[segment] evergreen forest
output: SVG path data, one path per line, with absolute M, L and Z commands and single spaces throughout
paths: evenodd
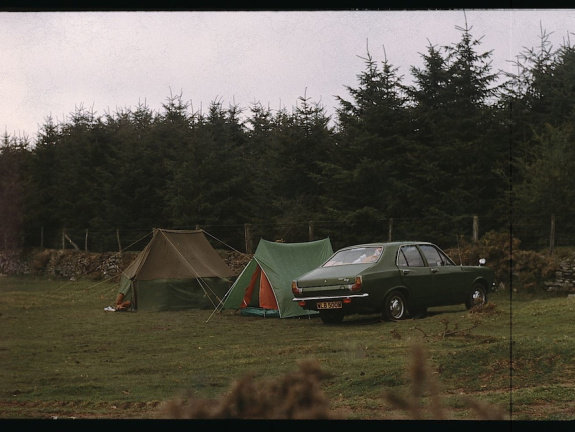
M 213 100 L 204 111 L 194 111 L 181 95 L 169 95 L 158 113 L 143 104 L 100 116 L 80 106 L 61 124 L 48 117 L 33 139 L 5 134 L 0 138 L 0 249 L 17 249 L 40 246 L 40 232 L 43 246 L 58 248 L 63 230 L 83 247 L 84 233 L 90 232 L 90 249 L 101 252 L 117 249 L 116 232 L 131 236 L 126 245 L 154 228 L 185 229 L 202 228 L 233 248 L 244 250 L 244 224 L 250 224 L 255 239 L 306 241 L 311 220 L 316 238 L 330 237 L 335 247 L 387 239 L 390 219 L 394 221 L 394 238 L 434 241 L 443 247 L 453 246 L 458 234 L 469 234 L 472 216 L 479 216 L 481 231 L 512 232 L 527 247 L 539 248 L 547 246 L 551 215 L 558 228 L 558 242 L 575 245 L 575 109 L 575 48 L 568 42 L 554 49 L 549 42 L 549 33 L 542 31 L 539 47 L 516 54 L 514 74 L 491 69 L 491 54 L 467 26 L 460 28 L 460 40 L 446 47 L 429 44 L 422 55 L 422 67 L 411 67 L 409 85 L 390 59 L 376 60 L 369 51 L 359 56 L 365 61 L 354 86 L 346 87 L 333 116 L 327 116 L 325 107 L 302 95 L 293 109 L 272 110 L 258 102 L 246 108 Z

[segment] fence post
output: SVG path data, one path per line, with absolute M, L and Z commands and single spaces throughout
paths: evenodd
M 42 225 L 41 230 L 40 249 L 41 251 L 44 250 L 44 228 Z
M 62 250 L 65 250 L 65 236 L 66 236 L 65 232 L 65 228 L 63 228 L 62 231 Z
M 551 216 L 550 236 L 550 245 L 549 254 L 552 255 L 554 251 L 555 241 L 555 228 L 556 230 L 555 221 L 555 216 L 553 213 Z
M 479 237 L 479 222 L 478 217 L 479 216 L 475 215 L 473 217 L 473 241 L 476 242 L 478 241 Z
M 251 224 L 246 223 L 244 226 L 245 243 L 246 253 L 251 254 L 252 252 L 251 230 Z
M 313 228 L 314 228 L 313 224 L 314 225 L 313 221 L 309 221 L 308 234 L 308 239 L 310 242 L 313 241 L 314 235 Z
M 88 229 L 86 229 L 85 234 L 85 252 L 88 252 Z
M 388 241 L 391 242 L 392 240 L 393 222 L 393 218 L 390 218 L 388 224 Z
M 116 229 L 116 234 L 119 251 L 120 252 L 122 252 L 122 250 L 120 238 L 119 229 Z

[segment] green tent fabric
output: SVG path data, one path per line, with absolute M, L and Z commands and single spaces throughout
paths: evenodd
M 329 239 L 300 243 L 284 243 L 272 242 L 261 239 L 253 257 L 238 277 L 224 298 L 222 309 L 235 309 L 245 313 L 266 316 L 278 316 L 282 318 L 316 314 L 318 312 L 305 310 L 293 301 L 293 294 L 291 290 L 291 284 L 293 280 L 307 272 L 321 265 L 334 253 Z
M 202 230 L 176 230 L 154 229 L 152 238 L 145 248 L 123 272 L 121 276 L 116 308 L 119 309 L 119 305 L 128 305 L 126 309 L 144 311 L 177 310 L 194 308 L 203 309 L 215 309 L 229 289 L 234 277 L 234 273 L 207 240 Z

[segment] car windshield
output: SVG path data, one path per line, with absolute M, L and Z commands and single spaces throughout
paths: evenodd
M 382 247 L 361 247 L 342 250 L 338 252 L 325 263 L 322 267 L 327 267 L 352 264 L 372 263 L 377 261 L 382 252 Z

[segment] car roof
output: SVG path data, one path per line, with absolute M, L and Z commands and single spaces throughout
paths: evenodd
M 340 250 L 356 248 L 369 247 L 383 247 L 396 246 L 411 245 L 420 244 L 431 245 L 432 243 L 424 241 L 393 241 L 391 242 L 369 243 L 367 243 L 354 245 L 345 247 L 340 249 Z

